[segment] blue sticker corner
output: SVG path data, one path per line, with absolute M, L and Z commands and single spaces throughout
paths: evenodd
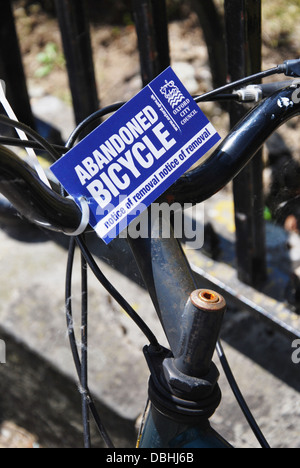
M 200 109 L 170 66 L 131 100 L 80 142 L 53 165 L 51 170 L 69 194 L 76 200 L 83 196 L 88 200 L 90 211 L 90 223 L 97 233 L 107 244 L 120 234 L 139 214 L 158 198 L 185 172 L 213 147 L 220 139 L 219 134 Z

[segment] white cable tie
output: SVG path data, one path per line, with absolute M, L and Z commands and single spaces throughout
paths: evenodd
M 77 230 L 72 233 L 65 233 L 67 236 L 76 237 L 84 233 L 89 223 L 90 215 L 90 211 L 88 202 L 86 198 L 82 196 L 83 197 L 81 197 L 77 199 L 81 206 L 82 217 L 81 222 Z M 72 200 L 76 203 L 75 199 L 71 196 L 67 196 L 67 198 Z
M 51 189 L 51 185 L 39 161 L 35 152 L 32 148 L 25 148 L 26 151 L 29 157 L 29 161 L 33 167 L 36 171 L 40 179 Z M 18 120 L 5 95 L 5 83 L 0 79 L 0 101 L 5 111 L 9 118 L 13 120 L 18 121 Z M 15 129 L 20 139 L 28 141 L 28 138 L 25 132 L 15 127 Z

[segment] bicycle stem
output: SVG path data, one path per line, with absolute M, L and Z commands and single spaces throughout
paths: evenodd
M 174 356 L 174 366 L 182 373 L 189 376 L 200 378 L 207 375 L 210 369 L 213 356 L 219 336 L 226 307 L 226 303 L 223 297 L 214 291 L 205 289 L 200 289 L 192 292 L 186 305 L 182 316 L 181 325 L 181 330 L 180 347 L 176 356 Z
M 194 278 L 180 244 L 171 230 L 170 238 L 164 239 L 162 233 L 164 220 L 162 212 L 159 217 L 150 221 L 151 234 L 148 239 L 128 239 L 129 243 L 147 287 L 170 346 L 170 350 L 163 348 L 159 350 L 149 346 L 145 347 L 144 352 L 151 374 L 149 385 L 149 397 L 154 407 L 162 414 L 179 424 L 196 425 L 206 425 L 220 403 L 221 393 L 218 384 L 219 373 L 212 360 L 219 334 L 226 305 L 225 301 L 218 293 L 208 290 L 198 290 Z
M 170 223 L 169 219 L 164 220 L 160 212 L 160 217 L 153 219 L 148 216 L 149 226 L 149 238 L 144 238 L 132 239 L 129 235 L 128 242 L 134 256 L 142 277 L 150 295 L 151 299 L 164 330 L 171 349 L 174 355 L 178 355 L 180 344 L 180 338 L 181 332 L 178 327 L 183 312 L 188 299 L 192 291 L 198 288 L 194 280 L 193 274 L 178 239 L 175 239 L 172 227 L 170 230 L 170 238 L 163 238 L 164 222 Z

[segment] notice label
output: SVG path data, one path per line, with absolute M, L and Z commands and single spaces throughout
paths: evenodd
M 52 166 L 51 170 L 69 194 L 77 200 L 83 196 L 87 199 L 90 209 L 90 224 L 107 244 L 119 235 L 136 217 L 162 194 L 185 172 L 219 141 L 220 137 L 171 68 L 168 68 L 129 102 L 96 129 Z

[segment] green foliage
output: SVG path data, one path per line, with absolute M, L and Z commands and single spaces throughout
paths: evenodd
M 63 54 L 59 51 L 58 47 L 55 43 L 49 42 L 45 47 L 43 51 L 38 54 L 36 58 L 40 66 L 35 73 L 36 78 L 42 78 L 48 76 L 55 67 L 59 67 L 60 68 L 64 67 L 65 63 L 65 59 Z
M 266 206 L 265 205 L 264 212 L 264 219 L 267 221 L 271 221 L 272 219 L 272 214 L 270 209 Z

